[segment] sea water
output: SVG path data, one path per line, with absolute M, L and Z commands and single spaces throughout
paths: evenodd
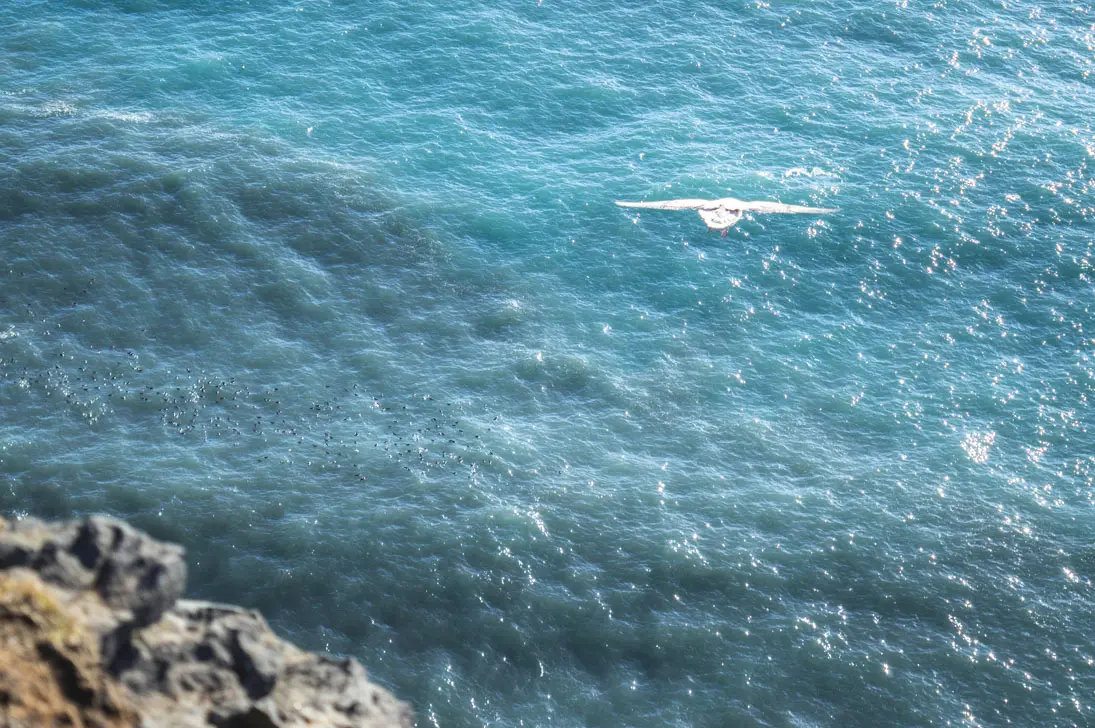
M 6 0 L 0 9 L 0 504 L 7 517 L 113 514 L 189 549 L 190 595 L 260 608 L 279 633 L 307 648 L 360 657 L 372 676 L 415 705 L 419 726 L 1090 725 L 1095 719 L 1095 437 L 1090 430 L 1095 382 L 1095 182 L 1095 6 L 1080 0 L 608 2 L 604 1 Z M 612 201 L 726 196 L 837 208 L 834 214 L 748 216 L 721 239 L 692 212 L 620 210 Z

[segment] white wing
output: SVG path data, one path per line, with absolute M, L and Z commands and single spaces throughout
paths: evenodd
M 735 198 L 722 198 L 713 200 L 697 199 L 683 199 L 659 201 L 637 202 L 616 201 L 615 204 L 621 207 L 668 210 L 721 210 L 767 213 L 780 213 L 819 214 L 836 212 L 835 208 L 820 208 L 766 201 L 748 201 Z
M 630 202 L 616 201 L 615 204 L 620 207 L 635 208 L 670 210 L 697 210 L 711 205 L 712 200 L 696 199 L 679 199 L 675 200 L 640 202 Z
M 837 212 L 835 208 L 819 208 L 806 206 L 785 204 L 776 202 L 762 201 L 746 201 L 733 199 L 731 204 L 722 205 L 728 208 L 751 212 L 765 213 L 816 214 Z M 720 203 L 725 202 L 720 199 Z

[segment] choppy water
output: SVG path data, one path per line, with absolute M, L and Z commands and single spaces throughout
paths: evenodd
M 420 726 L 1091 725 L 1095 688 L 1095 453 L 1090 400 L 1095 395 L 1094 232 L 1095 7 L 1085 2 L 601 2 L 31 1 L 10 0 L 0 7 L 0 512 L 55 517 L 109 511 L 190 549 L 193 595 L 260 607 L 279 631 L 307 647 L 352 654 L 417 710 Z M 621 211 L 612 200 L 729 195 L 840 208 L 828 216 L 755 216 L 719 239 L 692 213 Z

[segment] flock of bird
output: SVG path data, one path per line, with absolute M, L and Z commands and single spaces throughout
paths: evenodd
M 145 372 L 132 356 L 127 359 L 114 355 L 99 361 L 62 359 L 61 363 L 37 369 L 20 364 L 18 357 L 0 357 L 0 393 L 5 385 L 15 388 L 24 397 L 39 397 L 44 404 L 64 402 L 66 410 L 95 428 L 110 428 L 113 422 L 154 423 L 165 437 L 222 446 L 221 452 L 262 462 L 275 458 L 284 463 L 299 463 L 327 471 L 344 471 L 352 480 L 365 481 L 380 460 L 427 478 L 432 471 L 449 476 L 463 475 L 472 480 L 485 468 L 504 466 L 492 448 L 501 424 L 501 415 L 477 415 L 472 422 L 458 405 L 421 394 L 385 397 L 368 393 L 358 385 L 344 386 L 325 385 L 320 393 L 279 386 L 253 387 L 232 377 L 220 378 L 189 369 L 167 376 Z

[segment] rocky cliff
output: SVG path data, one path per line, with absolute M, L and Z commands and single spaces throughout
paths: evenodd
M 367 679 L 364 669 L 354 660 L 306 653 L 276 638 L 258 612 L 221 604 L 183 599 L 187 571 L 182 547 L 159 542 L 119 520 L 94 516 L 82 521 L 51 525 L 31 518 L 11 523 L 0 518 L 0 727 L 102 726 L 262 728 L 315 726 L 384 728 L 414 724 L 410 707 Z

